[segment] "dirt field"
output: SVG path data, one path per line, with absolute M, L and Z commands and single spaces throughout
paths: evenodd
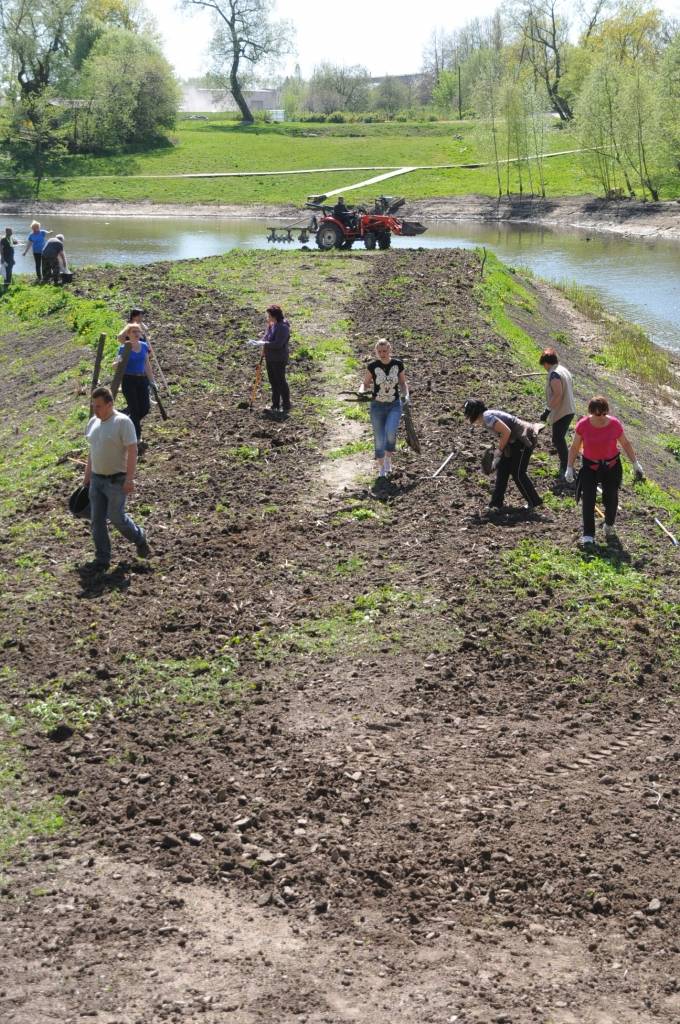
M 8 1024 L 204 1022 L 208 1024 L 648 1024 L 680 1021 L 679 760 L 677 711 L 680 616 L 677 551 L 653 524 L 654 501 L 628 483 L 622 494 L 619 543 L 583 556 L 574 545 L 581 528 L 573 501 L 554 488 L 555 458 L 545 440 L 531 467 L 546 508 L 529 515 L 510 485 L 506 514 L 487 517 L 488 483 L 478 469 L 486 439 L 470 432 L 459 411 L 470 393 L 534 419 L 542 411 L 541 382 L 528 378 L 511 342 L 495 333 L 484 310 L 478 257 L 462 250 L 380 254 L 250 254 L 135 270 L 93 272 L 77 286 L 82 299 L 103 299 L 118 312 L 142 299 L 175 394 L 166 426 L 152 414 L 132 513 L 147 526 L 154 557 L 145 565 L 114 539 L 118 562 L 104 578 L 90 578 L 77 568 L 92 556 L 87 531 L 63 512 L 79 468 L 64 460 L 44 487 L 36 477 L 4 519 L 0 548 L 3 589 L 0 792 L 5 802 L 0 868 L 0 1019 Z M 531 300 L 509 310 L 541 347 L 556 340 L 576 378 L 580 404 L 595 391 L 610 394 L 650 476 L 666 489 L 678 486 L 678 463 L 658 440 L 678 425 L 670 393 L 654 398 L 596 365 L 597 332 L 545 289 L 526 284 Z M 39 330 L 20 325 L 2 339 L 7 464 L 20 459 L 30 427 L 47 444 L 50 416 L 82 403 L 66 370 L 84 356 L 66 325 L 56 319 Z M 361 362 L 379 335 L 392 338 L 407 367 L 424 454 L 401 451 L 394 479 L 376 490 L 363 411 L 337 397 L 359 380 Z M 259 331 L 265 304 L 279 298 L 292 319 L 294 415 L 278 423 L 243 407 L 256 358 L 243 340 Z M 430 476 L 452 450 L 456 456 L 436 482 Z

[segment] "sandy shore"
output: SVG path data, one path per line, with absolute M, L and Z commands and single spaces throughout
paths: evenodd
M 408 215 L 426 221 L 534 223 L 556 228 L 577 228 L 591 231 L 616 233 L 628 237 L 652 237 L 680 239 L 680 201 L 653 203 L 625 200 L 608 201 L 591 196 L 552 198 L 536 198 L 512 197 L 499 200 L 487 196 L 467 195 L 413 201 L 406 209 Z M 22 217 L 60 215 L 84 217 L 197 218 L 261 218 L 301 222 L 309 213 L 300 207 L 268 204 L 236 205 L 129 203 L 106 200 L 94 200 L 89 202 L 41 202 L 21 201 L 0 203 L 0 212 L 6 217 Z

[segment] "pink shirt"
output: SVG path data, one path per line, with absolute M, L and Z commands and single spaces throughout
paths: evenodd
M 617 440 L 624 432 L 623 426 L 617 418 L 612 416 L 608 417 L 608 423 L 602 427 L 594 427 L 588 415 L 577 422 L 575 430 L 583 439 L 583 457 L 595 461 L 612 459 L 617 455 L 619 450 Z

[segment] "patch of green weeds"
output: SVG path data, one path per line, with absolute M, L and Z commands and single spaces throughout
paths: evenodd
M 82 729 L 98 719 L 101 714 L 112 709 L 113 701 L 107 697 L 99 697 L 93 700 L 86 700 L 72 693 L 64 691 L 62 681 L 56 680 L 50 686 L 50 690 L 44 697 L 26 702 L 26 713 L 35 719 L 43 731 L 48 733 L 61 723 L 65 723 L 75 729 Z
M 365 564 L 364 560 L 360 556 L 352 555 L 345 559 L 339 561 L 334 568 L 334 573 L 340 576 L 348 576 L 360 572 L 363 568 Z
M 256 446 L 244 444 L 237 447 L 227 448 L 225 454 L 230 457 L 245 462 L 255 461 L 261 457 L 262 453 L 260 448 Z
M 658 436 L 658 440 L 666 451 L 670 452 L 676 460 L 680 462 L 680 436 L 673 434 L 663 434 Z
M 535 368 L 539 346 L 528 334 L 513 321 L 511 313 L 513 307 L 533 315 L 536 309 L 536 302 L 515 276 L 494 254 L 487 252 L 484 276 L 475 286 L 475 291 L 496 332 L 510 343 L 517 359 L 520 364 Z
M 647 577 L 624 562 L 589 556 L 579 551 L 561 548 L 548 542 L 524 540 L 514 548 L 502 555 L 502 561 L 519 590 L 549 587 L 556 590 L 573 592 L 576 602 L 587 599 L 607 602 L 617 596 L 627 596 L 648 599 L 658 595 L 658 587 Z
M 339 448 L 333 449 L 326 453 L 326 458 L 330 460 L 335 460 L 345 458 L 360 453 L 371 452 L 373 449 L 373 441 L 370 439 L 360 439 L 350 442 Z
M 247 684 L 235 678 L 238 661 L 232 654 L 222 652 L 210 658 L 199 657 L 181 660 L 177 659 L 155 660 L 128 655 L 127 681 L 117 703 L 121 708 L 143 706 L 216 704 L 225 696 L 233 696 L 248 688 Z

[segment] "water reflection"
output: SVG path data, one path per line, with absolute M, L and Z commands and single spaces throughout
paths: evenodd
M 413 239 L 394 238 L 394 248 L 422 246 L 428 248 L 488 246 L 509 263 L 526 266 L 548 280 L 572 279 L 595 288 L 608 306 L 643 325 L 659 344 L 680 351 L 680 290 L 677 285 L 680 268 L 680 243 L 648 239 L 626 239 L 610 234 L 590 235 L 584 231 L 553 231 L 542 226 L 435 222 L 424 236 Z M 266 240 L 267 220 L 203 218 L 57 217 L 45 217 L 46 227 L 65 234 L 70 261 L 75 267 L 93 263 L 136 264 L 218 255 L 232 248 L 263 249 L 272 247 Z M 17 272 L 32 270 L 32 258 L 17 256 Z M 28 228 L 13 222 L 21 238 Z M 296 249 L 298 245 L 277 244 L 275 248 Z M 366 254 L 367 258 L 380 258 L 379 253 Z

